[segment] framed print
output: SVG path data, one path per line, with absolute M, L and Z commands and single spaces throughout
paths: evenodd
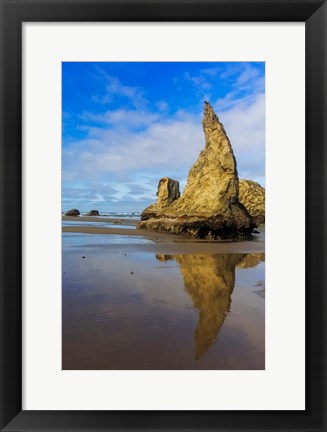
M 326 430 L 325 284 L 326 48 L 326 1 L 222 1 L 195 2 L 29 1 L 1 1 L 1 9 L 1 199 L 1 387 L 1 430 L 279 430 Z

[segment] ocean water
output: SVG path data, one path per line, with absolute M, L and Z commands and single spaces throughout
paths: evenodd
M 140 219 L 141 212 L 98 212 L 100 213 L 99 216 L 102 217 L 116 218 L 120 218 L 125 219 L 123 218 L 130 219 Z M 87 212 L 81 212 L 82 217 L 83 216 L 87 216 L 86 215 Z
M 62 226 L 65 227 L 74 226 L 93 227 L 95 226 L 99 228 L 114 228 L 135 229 L 136 224 L 140 219 L 140 212 L 104 212 L 99 214 L 99 216 L 91 216 L 92 220 L 83 220 L 83 217 L 79 217 L 71 218 L 73 220 L 62 220 Z M 80 216 L 86 216 L 86 212 L 82 212 Z

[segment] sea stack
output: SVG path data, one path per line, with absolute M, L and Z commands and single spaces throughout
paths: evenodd
M 258 226 L 265 222 L 265 189 L 261 185 L 256 182 L 249 180 L 239 180 L 239 200 L 246 208 Z
M 87 216 L 99 216 L 99 211 L 97 210 L 91 210 L 87 212 L 86 215 Z
M 71 216 L 76 217 L 80 215 L 80 213 L 78 209 L 72 209 L 70 210 L 69 210 L 65 212 L 65 216 Z
M 223 126 L 209 103 L 205 101 L 204 116 L 202 123 L 205 137 L 205 148 L 201 151 L 197 160 L 190 170 L 184 192 L 180 197 L 163 207 L 158 206 L 158 203 L 154 205 L 154 213 L 144 214 L 143 219 L 138 225 L 139 228 L 185 235 L 190 237 L 214 239 L 219 238 L 229 238 L 249 235 L 256 225 L 247 210 L 238 200 L 239 188 L 239 182 L 236 163 L 231 144 Z
M 179 182 L 175 180 L 171 179 L 167 177 L 163 177 L 165 178 L 160 179 L 158 186 L 158 190 L 156 194 L 157 196 L 157 202 L 144 209 L 141 215 L 141 220 L 147 220 L 153 217 L 155 217 L 166 208 L 173 202 L 180 197 Z

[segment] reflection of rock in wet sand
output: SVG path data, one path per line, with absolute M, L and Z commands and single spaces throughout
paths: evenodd
M 240 254 L 194 255 L 191 254 L 187 255 L 156 255 L 157 259 L 161 261 L 166 261 L 172 259 L 179 263 L 184 282 L 184 286 L 187 293 L 191 296 L 193 304 L 199 311 L 199 318 L 195 333 L 195 356 L 196 360 L 201 359 L 216 337 L 223 324 L 231 303 L 231 296 L 235 283 L 235 267 L 246 268 L 251 267 L 255 267 L 259 262 L 264 260 L 264 254 Z

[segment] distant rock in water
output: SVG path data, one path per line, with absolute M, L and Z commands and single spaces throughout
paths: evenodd
M 79 216 L 80 214 L 79 210 L 77 209 L 72 209 L 70 210 L 65 212 L 65 216 Z
M 259 225 L 265 222 L 265 190 L 259 183 L 248 180 L 239 180 L 239 201 L 245 206 L 249 213 L 252 217 L 257 225 Z
M 230 142 L 222 125 L 209 103 L 205 102 L 203 123 L 203 128 L 205 136 L 205 147 L 201 152 L 197 160 L 190 170 L 184 192 L 181 197 L 177 197 L 177 190 L 173 188 L 175 192 L 170 195 L 171 187 L 165 185 L 167 199 L 159 201 L 161 195 L 158 190 L 158 202 L 144 210 L 142 219 L 137 228 L 181 234 L 198 238 L 206 238 L 210 239 L 235 237 L 241 235 L 249 235 L 256 225 L 246 209 L 238 200 L 238 178 L 236 162 Z M 178 182 L 167 178 L 168 184 L 171 180 L 171 185 Z
M 151 218 L 156 217 L 162 211 L 177 199 L 180 197 L 179 182 L 175 180 L 174 180 L 167 177 L 160 179 L 158 186 L 157 197 L 157 203 L 151 205 L 145 209 L 143 211 L 141 215 L 141 220 L 147 220 Z
M 97 210 L 90 210 L 92 211 L 88 211 L 86 214 L 86 216 L 99 216 L 99 211 Z

